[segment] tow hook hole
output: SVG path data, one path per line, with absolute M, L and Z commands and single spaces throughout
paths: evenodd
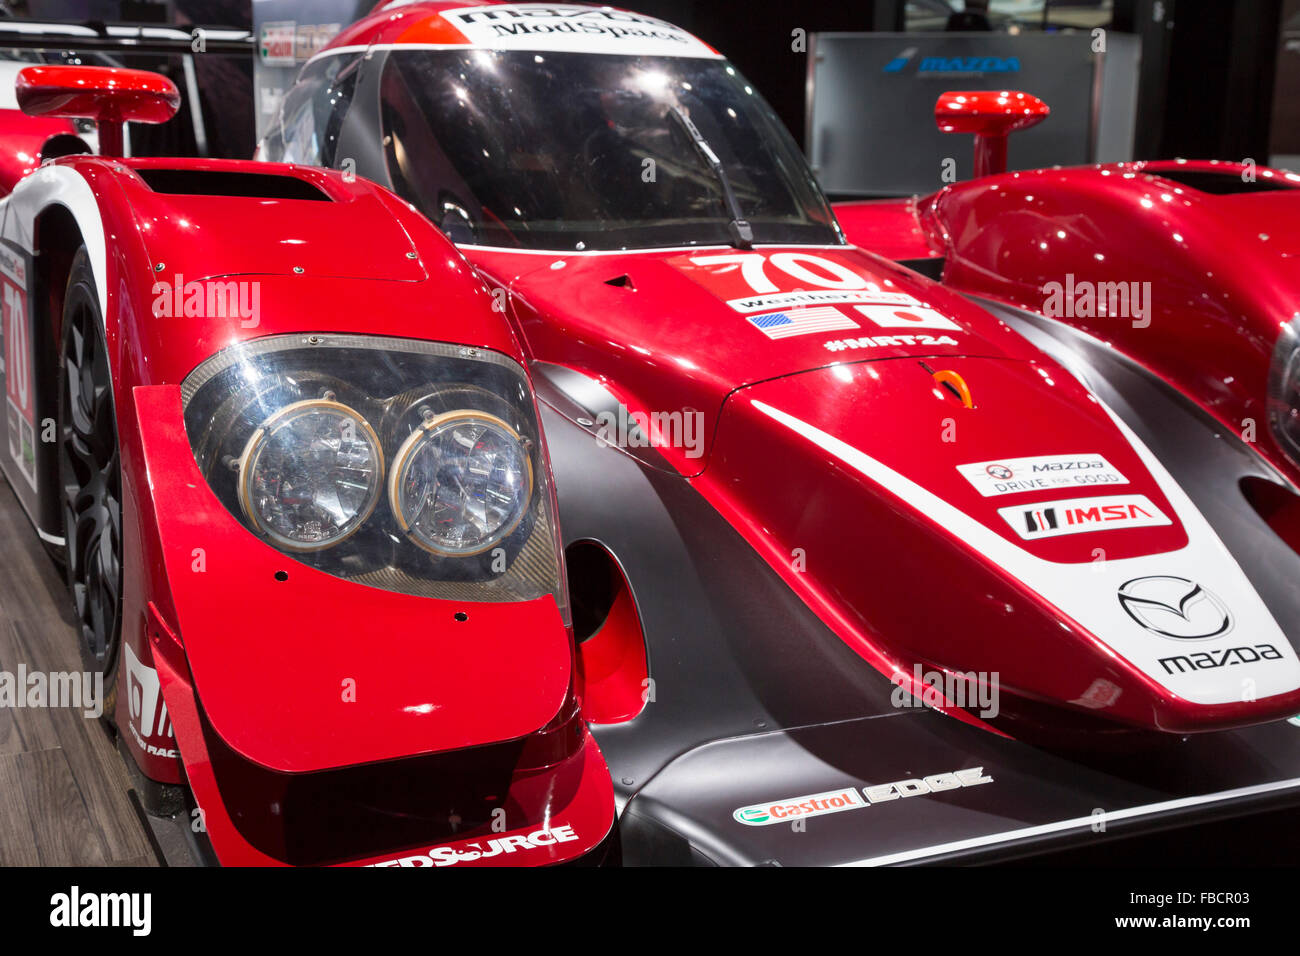
M 282 582 L 287 581 L 289 576 L 287 571 L 280 570 L 275 572 L 274 576 L 275 580 Z
M 461 611 L 459 611 L 454 614 L 454 619 L 458 622 L 464 622 L 468 620 L 468 613 Z

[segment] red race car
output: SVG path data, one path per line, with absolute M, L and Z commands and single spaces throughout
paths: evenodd
M 45 543 L 65 562 L 86 669 L 103 673 L 123 743 L 155 813 L 188 804 L 209 848 L 222 864 L 366 863 L 383 866 L 565 862 L 602 852 L 614 818 L 610 775 L 580 716 L 550 466 L 521 345 L 474 270 L 437 229 L 388 192 L 354 177 L 291 165 L 120 158 L 123 121 L 161 123 L 178 109 L 177 89 L 160 74 L 97 67 L 30 66 L 17 73 L 16 105 L 39 122 L 5 121 L 27 132 L 26 165 L 48 160 L 76 117 L 96 119 L 103 156 L 77 155 L 6 169 L 0 261 L 4 309 L 4 472 Z
M 625 859 L 741 862 L 908 858 L 926 834 L 845 823 L 796 848 L 754 838 L 754 830 L 802 814 L 840 813 L 894 797 L 953 790 L 979 806 L 962 777 L 994 738 L 897 717 L 916 699 L 994 735 L 1099 752 L 1113 739 L 1157 748 L 1165 761 L 1206 762 L 1186 736 L 1277 721 L 1300 710 L 1300 604 L 1292 485 L 1260 443 L 1238 442 L 1175 393 L 1174 365 L 1214 378 L 1223 347 L 1157 313 L 1165 334 L 1144 347 L 1167 350 L 1167 366 L 1122 364 L 1113 349 L 1073 351 L 1020 319 L 974 305 L 961 292 L 1037 288 L 1056 271 L 1051 249 L 1100 263 L 1110 240 L 1138 279 L 1138 248 L 1155 248 L 1120 218 L 1097 225 L 1068 205 L 1066 170 L 982 180 L 923 201 L 845 205 L 838 221 L 793 142 L 753 87 L 712 47 L 667 22 L 604 6 L 453 2 L 388 3 L 340 35 L 306 65 L 259 150 L 260 158 L 352 170 L 394 191 L 438 226 L 484 278 L 515 326 L 537 385 L 556 477 L 577 635 L 582 704 L 614 773 Z M 984 173 L 1004 160 L 1007 134 L 1047 112 L 1028 96 L 955 93 L 940 103 L 943 124 L 976 134 Z M 1171 180 L 1142 228 L 1176 234 L 1164 211 L 1191 190 Z M 1158 781 L 1171 798 L 1214 801 L 1172 771 Z M 1266 367 L 1278 336 L 1236 332 Z M 1180 268 L 1231 273 L 1201 252 Z M 1263 379 L 1238 383 L 1263 408 Z M 1006 764 L 1028 759 L 1024 747 L 995 753 Z M 1209 790 L 1246 782 L 1227 769 Z
M 397 1 L 349 27 L 306 65 L 257 155 L 264 165 L 66 157 L 26 176 L 10 198 L 5 237 L 33 255 L 52 234 L 65 250 L 24 262 L 32 373 L 55 398 L 16 419 L 16 434 L 54 420 L 57 442 L 32 445 L 29 508 L 43 534 L 63 544 L 93 658 L 126 682 L 117 712 L 137 764 L 158 781 L 189 783 L 222 862 L 539 863 L 602 857 L 616 806 L 622 860 L 661 863 L 877 863 L 972 854 L 1088 829 L 1099 806 L 1133 822 L 1300 789 L 1300 757 L 1283 718 L 1300 711 L 1300 555 L 1284 521 L 1293 488 L 1256 444 L 1234 440 L 1158 375 L 1058 323 L 986 308 L 896 260 L 933 271 L 948 241 L 974 250 L 1003 233 L 980 217 L 932 220 L 924 202 L 851 206 L 839 221 L 794 143 L 755 89 L 711 46 L 663 21 L 606 6 Z M 69 79 L 37 70 L 19 94 L 27 111 L 98 117 L 111 155 L 114 118 L 162 118 L 149 78 L 73 96 Z M 1043 110 L 970 96 L 945 107 L 944 123 L 980 134 L 984 171 L 995 170 L 1009 129 Z M 261 283 L 222 318 L 190 314 L 191 281 L 238 285 L 247 276 Z M 1034 250 L 1007 246 L 968 270 L 992 280 Z M 1105 756 L 1136 747 L 1155 756 L 1136 768 Z M 104 524 L 122 531 L 95 548 L 85 536 Z M 1029 198 L 1001 210 L 1010 235 Z M 1208 376 L 1216 353 L 1187 361 Z M 5 468 L 20 487 L 22 454 Z
M 850 239 L 942 278 L 943 283 L 984 302 L 995 312 L 1081 347 L 1103 345 L 1169 385 L 1275 468 L 1274 480 L 1293 493 L 1300 484 L 1300 320 L 1295 309 L 1296 277 L 1290 266 L 1296 240 L 1293 213 L 1300 209 L 1300 175 L 1247 162 L 1168 160 L 1006 173 L 1008 134 L 1046 120 L 1049 107 L 1028 93 L 995 92 L 946 92 L 936 104 L 935 119 L 942 131 L 975 134 L 976 178 L 919 199 L 839 203 L 835 209 Z M 1258 507 L 1278 514 L 1273 525 L 1295 545 L 1300 525 L 1292 495 L 1267 492 Z

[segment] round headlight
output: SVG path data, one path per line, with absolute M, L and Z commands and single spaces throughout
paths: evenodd
M 483 411 L 460 410 L 429 417 L 409 436 L 398 451 L 389 478 L 389 498 L 394 516 L 403 530 L 416 544 L 437 555 L 468 556 L 482 553 L 510 535 L 524 516 L 532 493 L 533 480 L 531 460 L 517 432 L 504 421 Z
M 248 440 L 239 463 L 239 502 L 246 516 L 257 530 L 287 550 L 314 551 L 335 545 L 352 535 L 373 512 L 383 485 L 383 455 L 377 436 L 369 424 L 349 407 L 327 398 L 296 402 L 277 411 L 258 428 Z

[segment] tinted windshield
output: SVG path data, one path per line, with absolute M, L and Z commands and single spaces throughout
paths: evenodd
M 561 53 L 398 50 L 385 63 L 381 94 L 386 160 L 393 187 L 460 243 L 552 249 L 598 249 L 728 243 L 730 215 L 719 176 L 678 116 L 688 117 L 724 166 L 742 213 L 759 243 L 840 243 L 832 214 L 794 142 L 766 103 L 725 60 Z

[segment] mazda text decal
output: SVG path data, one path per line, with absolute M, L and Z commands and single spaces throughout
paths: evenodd
M 1272 644 L 1258 644 L 1253 647 L 1247 646 L 1231 647 L 1218 650 L 1209 650 L 1188 655 L 1178 655 L 1160 658 L 1159 662 L 1168 674 L 1214 669 L 1239 664 L 1245 664 L 1283 659 L 1283 655 Z
M 984 774 L 982 766 L 919 778 L 913 778 L 864 787 L 860 793 L 853 787 L 794 797 L 738 808 L 732 813 L 735 820 L 748 826 L 765 826 L 811 817 L 847 811 L 905 798 L 965 788 L 993 782 L 993 778 Z
M 985 497 L 997 496 L 1031 491 L 1080 486 L 1128 484 L 1128 479 L 1099 454 L 1069 454 L 1005 459 L 958 465 L 957 470 Z
M 1121 606 L 1134 621 L 1147 630 L 1162 636 L 1185 640 L 1199 640 L 1227 633 L 1232 627 L 1233 617 L 1225 603 L 1217 596 L 1194 581 L 1178 576 L 1158 575 L 1132 579 L 1119 587 L 1118 598 Z
M 999 508 L 998 513 L 1022 539 L 1029 540 L 1115 529 L 1168 525 L 1172 522 L 1147 498 L 1141 495 L 1079 498 Z

